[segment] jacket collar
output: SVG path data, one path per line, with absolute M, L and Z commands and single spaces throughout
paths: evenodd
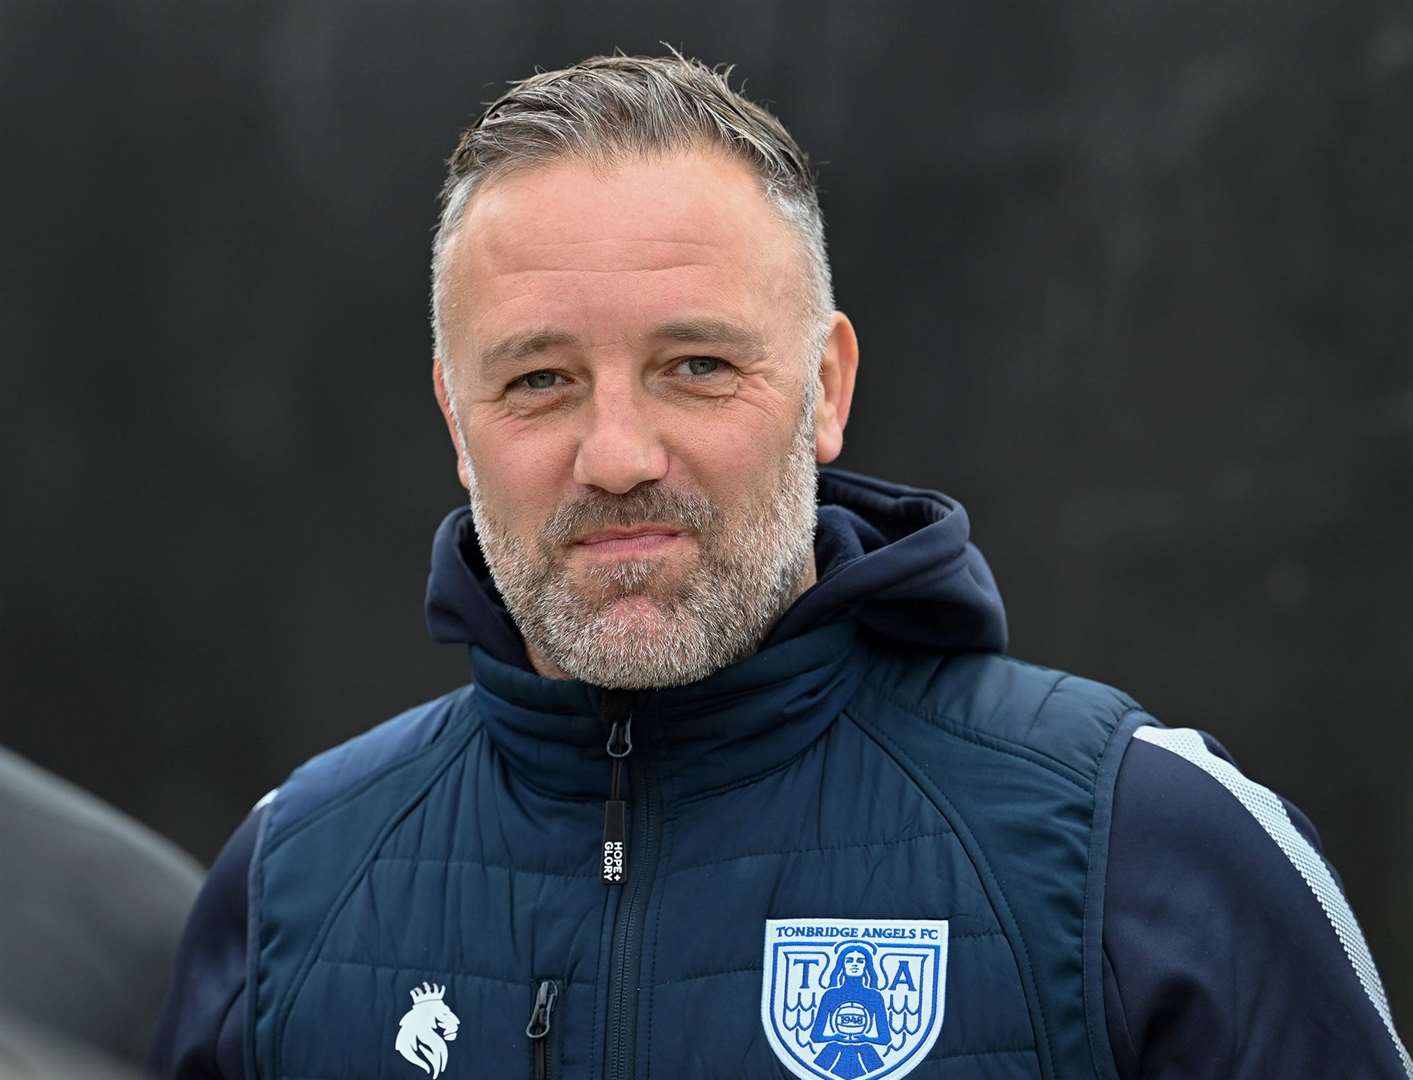
M 533 786 L 566 797 L 604 798 L 609 787 L 610 761 L 606 748 L 610 725 L 605 718 L 606 704 L 631 716 L 630 779 L 642 761 L 655 765 L 666 793 L 679 800 L 723 788 L 774 769 L 799 754 L 831 724 L 857 688 L 865 665 L 853 625 L 846 622 L 825 626 L 762 651 L 699 682 L 685 686 L 641 692 L 605 691 L 580 681 L 545 679 L 473 647 L 477 707 L 488 734 L 514 771 Z

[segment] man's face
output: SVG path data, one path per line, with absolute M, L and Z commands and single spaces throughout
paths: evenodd
M 818 378 L 802 296 L 804 260 L 793 232 L 778 219 L 746 167 L 722 157 L 684 153 L 626 162 L 606 173 L 569 159 L 499 179 L 476 194 L 447 253 L 443 306 L 450 424 L 466 445 L 461 464 L 486 562 L 541 671 L 611 686 L 640 687 L 694 681 L 750 652 L 812 573 Z

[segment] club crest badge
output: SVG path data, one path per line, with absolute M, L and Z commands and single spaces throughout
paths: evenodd
M 800 1080 L 877 1080 L 904 1077 L 921 1063 L 938 1038 L 943 1021 L 949 924 L 944 920 L 861 920 L 801 918 L 766 922 L 761 1012 L 767 1039 L 780 1061 Z

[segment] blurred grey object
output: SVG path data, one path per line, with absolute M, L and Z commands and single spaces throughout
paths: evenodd
M 182 927 L 204 877 L 200 865 L 170 842 L 83 790 L 0 747 L 0 945 L 0 1077 L 103 1075 L 105 1055 L 134 1068 L 141 1065 L 160 1008 Z M 72 1067 L 54 1060 L 57 1053 Z
M 119 1064 L 80 1043 L 72 1042 L 61 1032 L 32 1023 L 0 1008 L 0 1080 L 122 1080 L 141 1080 L 142 1074 Z

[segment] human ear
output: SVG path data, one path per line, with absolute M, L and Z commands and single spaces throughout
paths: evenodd
M 837 458 L 842 449 L 844 431 L 851 405 L 859 357 L 858 341 L 850 320 L 841 311 L 833 314 L 818 373 L 820 385 L 816 408 L 816 454 L 818 463 L 825 464 Z
M 454 413 L 450 395 L 445 378 L 444 365 L 440 357 L 434 357 L 433 370 L 434 392 L 455 450 L 458 476 L 463 487 L 469 490 L 470 480 L 467 470 L 467 454 Z

